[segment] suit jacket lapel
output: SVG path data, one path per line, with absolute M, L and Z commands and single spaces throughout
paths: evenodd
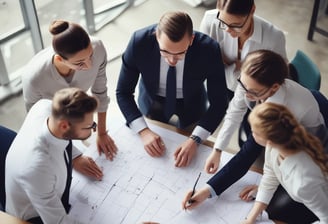
M 158 43 L 157 43 L 155 35 L 154 36 L 154 41 L 152 46 L 149 46 L 152 48 L 150 52 L 149 57 L 146 63 L 150 66 L 147 66 L 149 70 L 143 75 L 148 76 L 144 79 L 145 85 L 150 89 L 148 90 L 151 96 L 157 95 L 156 94 L 157 92 L 159 87 L 160 67 L 160 56 Z

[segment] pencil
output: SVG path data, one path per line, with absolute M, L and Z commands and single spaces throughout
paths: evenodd
M 188 201 L 189 204 L 191 204 L 195 202 L 195 200 L 191 199 L 195 193 L 196 187 L 197 184 L 200 178 L 201 174 L 201 172 L 200 172 L 193 187 L 193 190 L 189 200 Z

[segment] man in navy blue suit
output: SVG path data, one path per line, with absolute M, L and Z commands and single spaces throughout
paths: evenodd
M 174 119 L 174 125 L 185 130 L 192 130 L 192 135 L 175 150 L 175 166 L 180 167 L 188 166 L 195 154 L 198 145 L 213 133 L 220 123 L 225 113 L 227 106 L 227 98 L 224 68 L 218 43 L 206 35 L 193 30 L 192 21 L 188 14 L 181 12 L 168 12 L 163 15 L 158 24 L 149 26 L 134 32 L 125 52 L 122 57 L 122 65 L 116 91 L 118 104 L 127 121 L 127 125 L 141 137 L 145 149 L 150 156 L 159 157 L 165 153 L 165 146 L 160 136 L 148 128 L 143 116 L 166 123 L 172 123 Z M 134 92 L 139 79 L 139 89 L 138 106 L 134 98 Z M 173 83 L 166 78 L 174 76 Z M 173 95 L 173 105 L 170 99 L 169 95 Z

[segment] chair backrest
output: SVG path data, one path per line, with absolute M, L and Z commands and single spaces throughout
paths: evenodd
M 0 125 L 0 209 L 2 206 L 2 210 L 4 210 L 5 206 L 5 161 L 7 153 L 17 133 L 7 128 Z
M 311 90 L 311 92 L 314 97 L 318 103 L 320 111 L 325 121 L 326 126 L 328 129 L 328 99 L 320 92 L 315 90 Z
M 294 67 L 297 73 L 297 81 L 303 86 L 309 89 L 319 90 L 320 88 L 321 80 L 321 76 L 320 71 L 316 64 L 303 52 L 299 49 L 296 53 L 295 57 L 292 59 L 291 63 Z

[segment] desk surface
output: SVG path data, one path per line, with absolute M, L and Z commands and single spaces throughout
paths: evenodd
M 147 121 L 160 127 L 164 128 L 168 130 L 170 130 L 179 134 L 181 134 L 185 136 L 188 136 L 192 133 L 189 133 L 186 131 L 178 128 L 172 125 L 171 125 L 157 121 L 153 120 L 147 119 Z M 251 166 L 250 170 L 258 173 L 263 174 L 263 170 L 255 166 Z M 214 142 L 207 140 L 202 143 L 202 144 L 209 147 L 213 148 L 214 144 Z
M 183 223 L 194 224 L 209 223 L 213 223 L 220 219 L 224 223 L 236 223 L 244 218 L 253 204 L 241 201 L 238 196 L 241 189 L 248 185 L 258 183 L 260 175 L 254 172 L 249 172 L 239 181 L 219 197 L 207 200 L 203 205 L 191 212 L 185 212 L 181 207 L 181 201 L 187 191 L 192 188 L 198 175 L 202 172 L 197 188 L 201 188 L 211 176 L 203 171 L 204 163 L 213 147 L 200 145 L 195 158 L 187 168 L 178 168 L 174 166 L 174 152 L 177 147 L 188 138 L 183 131 L 168 125 L 147 120 L 149 127 L 161 136 L 166 146 L 166 152 L 164 156 L 159 158 L 150 157 L 145 151 L 140 137 L 123 124 L 115 130 L 110 130 L 111 135 L 119 149 L 116 158 L 110 162 L 103 157 L 98 155 L 94 139 L 89 139 L 90 143 L 85 152 L 94 158 L 98 165 L 103 168 L 104 176 L 103 181 L 94 181 L 86 178 L 77 173 L 73 174 L 70 199 L 72 206 L 70 214 L 74 219 L 88 223 L 107 224 L 110 219 L 110 224 L 124 224 L 139 223 L 149 220 L 163 224 L 179 224 Z M 230 159 L 233 155 L 223 151 L 220 167 Z
M 114 134 L 114 139 L 122 147 L 121 158 L 116 158 L 112 163 L 98 157 L 98 162 L 103 163 L 105 169 L 109 169 L 106 173 L 107 179 L 98 183 L 75 176 L 73 186 L 73 196 L 71 201 L 73 206 L 72 216 L 76 218 L 82 216 L 82 220 L 99 221 L 98 223 L 106 223 L 110 219 L 115 223 L 122 223 L 122 220 L 126 219 L 124 223 L 132 223 L 130 221 L 155 219 L 154 221 L 164 221 L 168 215 L 178 223 L 187 219 L 194 219 L 189 223 L 198 223 L 195 217 L 213 218 L 217 219 L 218 215 L 216 211 L 211 211 L 216 202 L 212 200 L 209 204 L 191 214 L 180 213 L 180 203 L 185 192 L 193 185 L 195 173 L 202 170 L 203 162 L 199 163 L 195 163 L 190 167 L 194 172 L 190 172 L 185 169 L 176 169 L 171 165 L 169 157 L 160 159 L 156 162 L 147 160 L 153 160 L 141 150 L 139 150 L 137 138 L 123 125 L 123 129 Z M 158 133 L 163 134 L 172 151 L 176 144 L 191 134 L 170 125 L 154 121 L 147 121 L 153 125 L 163 129 L 157 129 Z M 29 224 L 4 212 L 0 212 L 0 217 L 1 223 L 12 224 Z M 232 188 L 232 192 L 222 196 L 219 203 L 225 204 L 225 200 L 230 201 L 232 196 L 237 196 L 237 190 Z M 202 148 L 199 153 L 203 160 L 207 155 L 201 155 L 213 147 L 213 142 L 207 141 L 203 144 L 209 148 Z M 209 178 L 204 172 L 201 178 L 203 183 Z M 130 158 L 131 152 L 135 150 L 139 153 Z M 124 203 L 120 203 L 116 194 L 124 199 Z M 144 212 L 139 209 L 141 204 L 145 208 Z M 226 209 L 231 207 L 221 205 L 221 208 Z M 230 221 L 232 217 L 222 217 L 220 218 L 228 218 Z M 133 140 L 130 144 L 126 139 Z M 131 151 L 125 149 L 134 147 Z M 123 160 L 125 166 L 121 166 Z M 254 180 L 258 177 L 250 177 Z M 133 213 L 128 211 L 133 209 Z M 141 192 L 139 188 L 143 188 Z M 97 219 L 100 217 L 104 219 Z
M 192 134 L 184 130 L 178 128 L 172 125 L 168 124 L 158 121 L 147 119 L 148 122 L 158 126 L 166 129 L 177 133 L 186 136 L 188 136 Z M 202 143 L 202 144 L 207 146 L 213 148 L 214 144 L 214 142 L 207 140 Z
M 8 224 L 28 224 L 30 223 L 21 220 L 8 214 L 4 212 L 0 211 L 0 217 L 1 223 Z

